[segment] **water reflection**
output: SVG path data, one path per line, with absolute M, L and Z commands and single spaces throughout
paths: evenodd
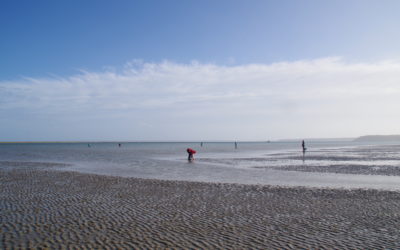
M 60 167 L 61 170 L 70 170 L 91 173 L 132 177 L 177 180 L 255 184 L 324 187 L 344 187 L 400 189 L 400 145 L 386 145 L 364 146 L 332 143 L 317 146 L 308 143 L 309 150 L 299 151 L 299 143 L 282 143 L 278 144 L 270 143 L 240 143 L 240 147 L 234 149 L 231 143 L 204 143 L 202 147 L 197 143 L 124 143 L 123 147 L 119 147 L 114 143 L 91 143 L 88 149 L 88 143 L 74 144 L 7 145 L 0 145 L 0 159 L 18 164 L 25 162 L 44 162 L 67 163 L 67 167 Z M 195 148 L 198 152 L 195 162 L 188 167 L 185 149 L 189 147 Z

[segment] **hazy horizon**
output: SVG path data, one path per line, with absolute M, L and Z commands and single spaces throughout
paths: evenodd
M 269 139 L 263 140 L 167 140 L 169 141 L 161 140 L 89 140 L 91 139 L 86 140 L 72 141 L 74 140 L 56 141 L 57 140 L 51 141 L 46 141 L 42 140 L 34 141 L 0 141 L 0 143 L 202 143 L 232 143 L 236 142 L 247 143 L 263 143 L 286 142 L 300 142 L 303 140 L 311 142 L 326 141 L 347 141 L 352 140 L 363 137 L 370 136 L 397 136 L 395 135 L 363 135 L 365 136 L 353 137 L 349 137 L 343 138 L 339 137 L 335 138 L 284 138 L 273 140 L 267 140 Z

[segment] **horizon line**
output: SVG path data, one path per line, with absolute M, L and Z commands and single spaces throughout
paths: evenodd
M 356 137 L 333 137 L 329 138 L 293 138 L 289 139 L 261 140 L 125 140 L 127 141 L 119 140 L 49 140 L 39 141 L 41 140 L 35 141 L 0 141 L 0 144 L 26 143 L 199 143 L 204 142 L 202 143 L 231 142 L 288 142 L 292 141 L 311 140 L 348 140 L 358 138 Z

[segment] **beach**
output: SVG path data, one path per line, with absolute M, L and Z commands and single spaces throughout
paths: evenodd
M 229 184 L 158 180 L 118 177 L 54 170 L 53 166 L 36 163 L 0 167 L 1 249 L 49 248 L 114 249 L 260 249 L 274 248 L 341 249 L 347 248 L 370 249 L 392 249 L 399 248 L 400 196 L 399 192 L 370 189 L 330 189 L 260 185 Z

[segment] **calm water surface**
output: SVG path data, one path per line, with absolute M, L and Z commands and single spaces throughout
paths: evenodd
M 110 142 L 104 143 L 85 143 L 36 143 L 0 144 L 0 159 L 2 168 L 9 168 L 26 165 L 27 162 L 64 163 L 69 165 L 58 169 L 63 170 L 128 177 L 174 180 L 251 184 L 343 188 L 372 188 L 394 190 L 400 190 L 400 144 L 369 144 L 343 141 L 306 142 L 308 149 L 304 156 L 301 150 L 301 142 L 239 142 L 236 150 L 233 142 L 204 142 L 202 148 L 199 142 L 160 143 L 154 142 L 142 142 L 122 143 L 120 148 L 117 143 Z M 186 151 L 188 147 L 194 148 L 197 152 L 194 163 L 188 163 Z

